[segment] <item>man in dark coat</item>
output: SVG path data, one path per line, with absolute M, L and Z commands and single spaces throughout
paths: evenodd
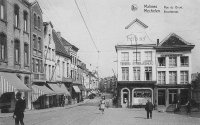
M 26 107 L 26 105 L 25 100 L 22 100 L 21 95 L 21 93 L 19 92 L 17 92 L 16 96 L 17 102 L 16 100 L 15 108 L 13 116 L 14 119 L 15 117 L 15 125 L 19 125 L 19 121 L 21 125 L 24 125 L 23 119 L 24 117 L 24 111 Z
M 146 107 L 145 105 L 145 109 L 147 112 L 147 119 L 149 119 L 149 114 L 151 119 L 152 119 L 152 111 L 154 106 L 153 105 L 150 101 L 151 100 L 147 100 Z

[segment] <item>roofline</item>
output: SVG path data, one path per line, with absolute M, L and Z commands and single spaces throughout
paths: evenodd
M 127 29 L 133 24 L 136 22 L 137 22 L 142 26 L 145 28 L 148 28 L 148 26 L 138 19 L 137 18 L 130 23 L 130 24 L 125 27 L 125 29 Z
M 48 24 L 50 24 L 52 28 L 54 27 L 51 21 L 47 22 L 43 22 L 43 25 Z
M 31 6 L 35 5 L 37 3 L 39 7 L 42 14 L 43 14 L 43 12 L 38 1 L 36 0 L 35 1 L 31 3 Z

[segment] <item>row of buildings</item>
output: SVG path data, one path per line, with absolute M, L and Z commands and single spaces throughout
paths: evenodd
M 181 104 L 185 104 L 190 97 L 191 99 L 190 90 L 191 85 L 192 63 L 192 49 L 196 46 L 181 38 L 181 37 L 174 33 L 169 34 L 168 36 L 161 41 L 157 40 L 157 43 L 149 39 L 148 35 L 146 34 L 146 30 L 148 26 L 138 19 L 135 19 L 125 28 L 127 33 L 127 39 L 126 43 L 120 44 L 115 46 L 116 51 L 118 60 L 117 67 L 118 76 L 117 83 L 117 89 L 118 105 L 122 107 L 135 107 L 145 105 L 145 104 L 149 98 L 153 103 L 159 107 L 167 107 L 170 105 L 175 103 L 180 99 Z
M 39 108 L 46 108 L 54 106 L 59 106 L 68 103 L 75 103 L 80 101 L 87 96 L 89 90 L 98 88 L 98 74 L 88 70 L 85 63 L 78 58 L 78 48 L 63 38 L 60 32 L 55 31 L 53 24 L 49 21 L 43 21 L 43 14 L 39 4 L 37 1 L 31 2 L 27 0 L 0 0 L 0 109 L 10 111 L 14 109 L 15 99 L 15 93 L 19 91 L 23 92 L 23 97 L 25 98 L 28 109 Z

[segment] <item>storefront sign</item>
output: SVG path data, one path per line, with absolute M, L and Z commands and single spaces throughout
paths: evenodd
M 143 41 L 142 42 L 146 40 L 146 35 L 145 35 L 142 33 L 136 33 L 138 34 L 135 33 L 133 34 L 131 34 L 127 36 L 127 41 L 131 41 L 130 42 L 135 44 L 135 43 L 139 42 Z

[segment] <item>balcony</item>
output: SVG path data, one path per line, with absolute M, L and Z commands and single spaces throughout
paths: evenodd
M 129 65 L 130 65 L 130 62 L 120 62 L 120 63 L 122 66 Z
M 33 80 L 36 81 L 34 80 L 38 81 L 41 80 L 45 80 L 45 74 L 41 73 L 33 73 Z

